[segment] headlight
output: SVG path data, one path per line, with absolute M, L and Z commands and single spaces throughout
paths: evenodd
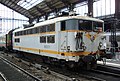
M 103 44 L 101 41 L 99 44 L 100 48 Z

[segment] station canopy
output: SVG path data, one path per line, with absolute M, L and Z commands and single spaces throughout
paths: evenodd
M 46 14 L 48 14 L 55 11 L 56 10 L 60 10 L 66 7 L 67 7 L 72 4 L 73 5 L 84 1 L 88 1 L 86 0 L 0 0 L 0 3 L 17 12 L 27 17 L 27 18 L 34 19 L 38 17 L 40 17 Z

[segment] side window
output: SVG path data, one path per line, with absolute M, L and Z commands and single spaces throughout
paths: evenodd
M 46 26 L 41 26 L 40 29 L 40 33 L 42 33 L 46 32 Z
M 50 24 L 50 31 L 55 31 L 55 22 L 54 24 Z
M 24 30 L 24 35 L 26 35 L 26 30 Z
M 55 43 L 55 35 L 49 35 L 51 36 L 47 36 L 47 43 Z
M 55 31 L 55 24 L 50 24 L 47 28 L 47 32 L 50 32 Z
M 20 35 L 22 35 L 22 31 L 20 31 Z
M 39 33 L 39 28 L 37 28 L 39 27 L 35 28 L 36 33 Z
M 20 38 L 15 38 L 15 40 L 14 41 L 18 43 L 20 42 Z
M 50 25 L 46 25 L 45 28 L 46 26 L 46 32 L 49 32 Z
M 17 36 L 17 32 L 15 32 L 15 36 Z
M 19 36 L 19 32 L 15 32 L 15 36 Z
M 41 36 L 40 39 L 40 43 L 46 43 L 46 36 Z
M 24 31 L 22 31 L 22 35 L 24 35 Z
M 31 32 L 30 28 L 28 31 L 28 34 L 32 33 Z
M 66 21 L 61 21 L 61 31 L 64 31 L 66 28 Z
M 30 29 L 30 34 L 33 34 L 33 29 Z
M 17 32 L 19 37 L 20 33 L 20 32 Z

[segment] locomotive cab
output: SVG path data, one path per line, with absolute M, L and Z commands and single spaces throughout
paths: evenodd
M 72 19 L 64 21 L 61 22 L 61 36 L 60 34 L 61 41 L 60 39 L 61 44 L 60 48 L 70 52 L 83 52 L 87 50 L 91 53 L 94 52 L 96 52 L 98 49 L 98 47 L 101 51 L 101 49 L 105 49 L 105 46 L 103 42 L 105 40 L 101 37 L 100 36 L 102 35 L 100 35 L 102 31 L 103 27 L 103 22 L 99 22 L 88 20 Z
M 104 50 L 106 49 L 106 45 L 104 37 L 103 39 L 101 35 L 103 32 L 104 22 L 102 21 L 89 20 L 85 19 L 84 20 L 82 19 L 68 19 L 70 20 L 62 21 L 61 22 L 61 33 L 59 33 L 59 39 L 58 39 L 60 43 L 59 46 L 59 51 L 64 52 L 60 55 L 65 56 L 67 56 L 64 58 L 66 58 L 71 61 L 74 60 L 76 61 L 74 62 L 77 62 L 82 63 L 79 61 L 81 61 L 87 64 L 91 63 L 92 65 L 94 62 L 95 66 L 96 64 L 97 59 L 101 56 L 100 55 L 104 54 Z M 67 57 L 68 55 L 70 57 Z M 80 63 L 79 65 L 81 65 Z

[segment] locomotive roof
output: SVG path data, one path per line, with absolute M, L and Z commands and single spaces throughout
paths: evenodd
M 103 20 L 98 20 L 100 19 L 93 18 L 86 16 L 67 16 L 63 17 L 58 17 L 53 19 L 47 20 L 43 22 L 35 24 L 34 28 L 35 27 L 41 26 L 45 24 L 50 24 L 61 21 L 72 19 L 76 19 L 89 20 L 100 22 L 103 22 Z
M 102 20 L 98 19 L 86 16 L 65 16 L 63 17 L 59 17 L 52 19 L 41 22 L 37 23 L 32 27 L 23 29 L 23 28 L 15 30 L 14 32 L 18 31 L 25 30 L 37 27 L 50 24 L 61 21 L 72 19 L 76 19 L 87 20 L 101 22 L 105 22 Z

